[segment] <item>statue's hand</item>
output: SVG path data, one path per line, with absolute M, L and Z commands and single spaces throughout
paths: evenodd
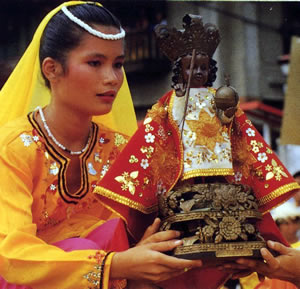
M 237 109 L 236 105 L 235 107 L 231 107 L 227 108 L 224 112 L 225 116 L 229 118 L 233 117 Z
M 174 89 L 175 89 L 176 96 L 181 97 L 185 95 L 186 91 L 186 85 L 182 83 L 176 83 L 178 84 L 174 85 Z

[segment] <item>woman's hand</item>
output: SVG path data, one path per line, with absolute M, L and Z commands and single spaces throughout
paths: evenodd
M 111 268 L 110 278 L 137 280 L 157 283 L 179 275 L 189 269 L 202 266 L 202 262 L 198 260 L 186 260 L 166 255 L 162 252 L 167 252 L 172 250 L 183 243 L 181 240 L 175 239 L 180 236 L 180 232 L 169 230 L 170 231 L 157 232 L 160 224 L 160 219 L 155 219 L 154 223 L 150 226 L 149 226 L 140 242 L 135 247 L 122 252 L 116 253 L 113 257 Z
M 237 259 L 236 264 L 227 264 L 223 267 L 228 270 L 249 270 L 272 279 L 272 278 L 279 279 L 291 282 L 300 288 L 300 251 L 293 248 L 287 247 L 277 242 L 269 241 L 267 243 L 269 248 L 281 254 L 275 258 L 268 249 L 264 248 L 261 249 L 261 253 L 265 261 L 254 259 L 247 259 L 243 258 Z M 234 274 L 233 278 L 240 278 L 240 273 Z

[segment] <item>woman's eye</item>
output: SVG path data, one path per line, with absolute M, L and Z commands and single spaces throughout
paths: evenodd
M 116 63 L 115 64 L 115 68 L 121 69 L 123 66 L 124 65 L 123 62 L 118 62 Z
M 93 67 L 96 67 L 101 65 L 101 62 L 99 61 L 88 61 L 88 64 Z

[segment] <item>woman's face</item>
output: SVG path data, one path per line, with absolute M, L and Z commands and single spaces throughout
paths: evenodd
M 209 66 L 209 57 L 205 54 L 196 54 L 194 63 L 193 72 L 191 79 L 190 88 L 197 88 L 205 86 L 208 80 Z M 190 72 L 190 68 L 192 56 L 191 55 L 187 55 L 182 58 L 181 63 L 182 67 L 183 79 L 185 83 L 188 83 L 188 80 Z
M 124 61 L 124 47 L 123 40 L 105 40 L 86 33 L 85 33 L 81 41 L 80 45 L 68 53 L 65 65 L 65 71 L 59 77 L 54 86 L 51 85 L 54 101 L 57 104 L 66 106 L 73 109 L 76 112 L 88 115 L 101 115 L 110 112 L 114 101 L 121 86 L 124 78 L 122 69 Z M 116 27 L 108 27 L 97 24 L 96 29 L 104 33 L 115 34 L 120 32 Z

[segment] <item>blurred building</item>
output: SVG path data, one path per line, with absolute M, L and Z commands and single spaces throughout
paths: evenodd
M 162 22 L 180 28 L 182 24 L 182 17 L 187 13 L 202 15 L 205 23 L 210 22 L 215 24 L 219 27 L 222 39 L 214 57 L 218 63 L 218 78 L 213 86 L 218 87 L 224 83 L 223 73 L 231 74 L 231 85 L 235 87 L 244 101 L 256 100 L 279 109 L 283 108 L 283 87 L 285 80 L 277 62 L 278 56 L 289 53 L 291 35 L 300 35 L 300 2 L 278 2 L 216 1 L 180 1 L 102 0 L 101 3 L 112 11 L 121 21 L 127 31 L 126 48 L 126 54 L 127 62 L 125 67 L 135 106 L 139 118 L 143 117 L 147 109 L 171 87 L 171 66 L 167 59 L 160 54 L 156 46 L 153 31 L 155 25 Z M 38 24 L 47 12 L 62 2 L 62 0 L 12 0 L 1 3 L 0 18 L 1 31 L 0 44 L 0 88 L 13 67 L 26 48 Z M 260 130 L 263 120 L 258 118 L 254 120 Z M 275 139 L 280 130 L 275 128 Z

